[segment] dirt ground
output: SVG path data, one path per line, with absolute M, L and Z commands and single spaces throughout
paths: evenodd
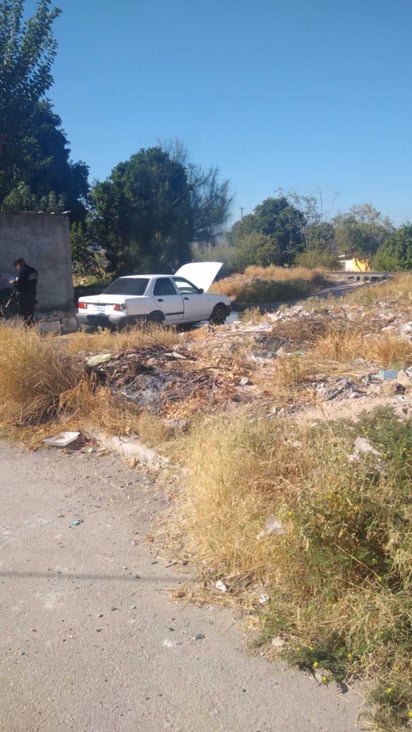
M 0 729 L 4 732 L 153 732 L 164 729 L 205 732 L 347 732 L 363 728 L 357 720 L 362 698 L 352 690 L 342 695 L 335 686 L 319 686 L 311 677 L 250 655 L 242 643 L 241 630 L 228 611 L 207 606 L 201 608 L 172 601 L 171 594 L 185 577 L 164 559 L 155 556 L 146 536 L 152 523 L 168 505 L 167 497 L 152 472 L 127 466 L 118 457 L 76 452 L 67 455 L 52 449 L 31 453 L 0 443 L 1 504 L 0 535 L 0 625 L 1 683 Z

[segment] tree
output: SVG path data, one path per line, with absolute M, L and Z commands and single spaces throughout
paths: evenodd
M 374 254 L 385 240 L 394 233 L 394 228 L 388 217 L 383 217 L 379 211 L 369 204 L 353 206 L 347 213 L 338 214 L 333 220 L 336 241 L 339 252 L 351 256 L 370 256 Z
M 105 250 L 113 271 L 170 271 L 191 258 L 191 243 L 214 237 L 218 228 L 227 214 L 227 184 L 219 184 L 214 168 L 204 174 L 198 166 L 186 166 L 175 156 L 159 146 L 141 150 L 127 161 L 116 166 L 107 180 L 97 183 L 92 190 L 94 217 L 98 238 Z
M 380 271 L 408 271 L 412 270 L 412 224 L 405 224 L 398 229 L 395 233 L 384 241 L 379 248 L 373 261 L 374 268 Z
M 246 216 L 240 221 L 235 223 L 229 235 L 229 242 L 239 250 L 248 251 L 254 256 L 264 260 L 266 264 L 289 265 L 293 263 L 298 253 L 302 251 L 304 247 L 303 229 L 305 222 L 305 216 L 285 198 L 268 198 L 255 208 L 253 213 Z M 249 239 L 252 234 L 264 236 L 260 240 L 256 238 Z M 259 240 L 262 246 L 262 253 L 260 254 L 257 247 Z M 249 264 L 258 263 L 256 259 L 247 263 Z
M 0 144 L 1 179 L 4 180 L 12 165 L 24 155 L 24 150 L 18 150 L 18 143 L 31 128 L 32 119 L 38 104 L 52 84 L 51 68 L 56 54 L 57 44 L 52 32 L 52 25 L 60 12 L 57 8 L 51 9 L 49 0 L 40 0 L 34 16 L 23 23 L 24 0 L 6 0 L 0 3 Z
M 301 219 L 302 234 L 304 241 L 304 251 L 322 253 L 332 255 L 331 260 L 337 255 L 334 225 L 329 220 L 337 198 L 337 192 L 332 192 L 326 195 L 320 190 L 314 195 L 303 195 L 299 194 L 295 191 L 286 191 L 283 189 L 278 189 L 278 195 L 282 195 L 290 201 L 303 215 L 303 219 Z M 310 256 L 309 259 L 315 258 Z
M 50 0 L 39 0 L 34 16 L 23 22 L 24 0 L 6 0 L 0 3 L 0 206 L 7 209 L 24 210 L 60 211 L 70 209 L 73 220 L 83 219 L 85 215 L 84 202 L 88 194 L 88 167 L 83 163 L 71 163 L 66 135 L 61 128 L 61 120 L 53 111 L 50 102 L 44 97 L 53 82 L 51 70 L 57 47 L 51 27 L 61 11 L 51 7 Z

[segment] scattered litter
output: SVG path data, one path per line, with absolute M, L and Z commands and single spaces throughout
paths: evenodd
M 43 442 L 50 446 L 61 448 L 65 448 L 72 444 L 78 440 L 80 436 L 81 432 L 74 432 L 67 431 L 56 434 L 54 437 L 44 439 Z
M 83 522 L 83 520 L 79 519 L 81 520 L 75 520 L 71 522 L 71 526 L 76 527 L 82 524 Z
M 277 648 L 283 648 L 286 643 L 286 641 L 280 636 L 274 636 L 276 637 L 272 638 L 271 643 L 272 647 Z
M 280 521 L 276 517 L 276 516 L 272 514 L 268 518 L 265 525 L 264 530 L 260 531 L 256 538 L 259 540 L 272 535 L 279 535 L 284 534 L 284 528 Z
M 103 364 L 107 363 L 112 360 L 113 356 L 111 353 L 103 353 L 97 354 L 92 356 L 87 359 L 86 363 L 88 367 L 93 368 L 97 367 Z
M 367 454 L 375 456 L 381 459 L 381 455 L 378 450 L 375 449 L 368 439 L 361 437 L 357 437 L 354 444 L 354 452 L 350 455 L 350 461 L 353 462 L 359 460 L 361 456 Z
M 384 380 L 392 380 L 396 379 L 398 375 L 398 371 L 396 370 L 380 370 L 379 373 L 379 377 Z
M 247 386 L 252 384 L 251 380 L 247 377 L 245 376 L 240 379 L 239 384 L 241 386 Z
M 227 586 L 220 580 L 218 580 L 215 584 L 215 588 L 221 592 L 224 593 L 227 591 Z
M 164 641 L 163 639 L 162 645 L 163 647 L 168 648 L 170 649 L 175 647 L 175 643 L 167 639 L 165 639 Z
M 317 385 L 317 391 L 319 395 L 323 397 L 324 401 L 331 401 L 338 398 L 342 399 L 347 398 L 356 398 L 362 396 L 363 393 L 351 379 L 338 379 L 333 385 L 321 384 Z
M 259 599 L 259 603 L 262 605 L 266 604 L 269 600 L 270 599 L 268 594 L 264 593 L 260 595 Z

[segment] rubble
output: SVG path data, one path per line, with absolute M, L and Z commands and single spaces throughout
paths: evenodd
M 412 364 L 407 363 L 405 369 L 385 368 L 358 355 L 348 362 L 346 370 L 339 368 L 339 360 L 324 358 L 315 351 L 320 338 L 364 332 L 364 339 L 394 330 L 395 336 L 410 339 L 412 332 L 411 313 L 388 302 L 377 303 L 373 309 L 342 301 L 325 301 L 311 309 L 310 303 L 266 313 L 259 322 L 239 320 L 218 327 L 205 326 L 179 334 L 179 342 L 173 349 L 165 346 L 151 346 L 143 349 L 85 355 L 86 370 L 92 374 L 95 387 L 100 385 L 110 389 L 117 398 L 133 403 L 137 409 L 160 417 L 168 431 L 176 435 L 189 430 L 191 422 L 202 414 L 229 412 L 242 406 L 271 418 L 312 411 L 317 405 L 324 415 L 341 417 L 341 405 L 345 405 L 345 416 L 385 403 L 395 406 L 399 413 L 406 414 L 412 406 Z

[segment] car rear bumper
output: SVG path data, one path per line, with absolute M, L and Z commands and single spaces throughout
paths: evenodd
M 124 315 L 118 316 L 110 316 L 103 314 L 85 314 L 81 312 L 77 312 L 77 318 L 79 325 L 88 325 L 98 327 L 121 327 L 127 323 L 127 319 Z

